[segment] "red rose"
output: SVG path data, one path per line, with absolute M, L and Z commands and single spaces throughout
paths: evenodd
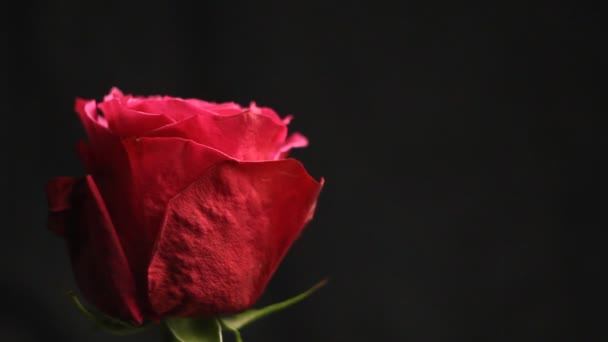
M 89 174 L 83 178 L 62 177 L 51 180 L 48 187 L 49 207 L 49 227 L 66 239 L 76 280 L 85 298 L 104 313 L 139 324 L 148 319 L 155 320 L 170 316 L 208 316 L 243 311 L 254 304 L 289 248 L 312 216 L 322 184 L 314 180 L 297 160 L 285 159 L 290 148 L 307 146 L 307 139 L 297 133 L 287 137 L 287 126 L 291 117 L 281 119 L 272 109 L 251 105 L 247 109 L 233 103 L 216 104 L 199 100 L 168 97 L 134 97 L 114 88 L 99 105 L 93 100 L 76 100 L 76 109 L 89 137 L 89 142 L 80 144 L 78 150 Z

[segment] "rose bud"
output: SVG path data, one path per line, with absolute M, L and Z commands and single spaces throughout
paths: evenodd
M 289 117 L 282 119 L 271 109 L 250 105 L 247 109 L 233 103 L 216 103 L 165 96 L 139 97 L 124 94 L 114 87 L 101 103 L 91 100 L 77 99 L 75 108 L 88 136 L 88 142 L 77 145 L 88 174 L 80 178 L 62 177 L 53 179 L 48 183 L 49 228 L 66 239 L 75 278 L 83 296 L 101 312 L 137 325 L 147 320 L 157 321 L 164 317 L 204 317 L 244 311 L 255 303 L 288 250 L 312 217 L 322 184 L 311 177 L 300 162 L 286 157 L 291 148 L 307 146 L 307 138 L 297 133 L 287 136 Z

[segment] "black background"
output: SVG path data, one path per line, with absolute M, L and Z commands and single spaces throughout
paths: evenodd
M 603 206 L 598 186 L 604 150 L 600 144 L 599 102 L 606 89 L 599 48 L 604 44 L 599 8 L 585 7 L 582 3 L 466 6 L 459 2 L 358 2 L 220 1 L 189 4 L 157 0 L 137 4 L 129 2 L 41 1 L 13 3 L 3 7 L 2 59 L 2 205 L 0 341 L 161 341 L 157 328 L 138 336 L 117 338 L 95 330 L 68 302 L 64 292 L 75 288 L 63 242 L 45 229 L 46 208 L 44 184 L 51 176 L 84 174 L 73 145 L 85 135 L 72 109 L 75 96 L 100 99 L 113 85 L 138 95 L 165 94 L 219 101 L 256 102 L 297 117 L 291 127 L 310 137 L 310 147 L 294 153 L 315 177 L 327 178 L 315 219 L 293 247 L 259 303 L 264 304 L 294 295 L 326 276 L 330 285 L 300 305 L 245 329 L 244 341 L 599 341 L 603 319 L 592 312 L 601 289 L 592 284 L 602 268 L 597 230 Z

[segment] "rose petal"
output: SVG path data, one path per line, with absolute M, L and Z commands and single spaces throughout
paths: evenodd
M 218 150 L 238 160 L 250 161 L 273 160 L 282 147 L 288 130 L 285 125 L 276 122 L 268 117 L 245 111 L 236 115 L 228 116 L 206 115 L 197 115 L 171 125 L 166 126 L 150 132 L 146 135 L 157 137 L 180 137 L 186 139 L 190 139 Z
M 80 289 L 87 300 L 93 304 L 96 308 L 109 315 L 130 321 L 136 324 L 142 323 L 142 315 L 140 307 L 137 302 L 135 288 L 131 272 L 123 250 L 103 200 L 92 177 L 88 176 L 80 180 L 61 178 L 53 180 L 49 185 L 49 205 L 52 215 L 60 209 L 67 217 L 64 228 L 64 235 L 67 242 L 76 280 Z
M 218 115 L 235 115 L 245 110 L 242 107 L 235 103 L 231 102 L 221 103 L 217 103 L 209 102 L 197 99 L 185 99 L 185 101 L 199 108 L 210 111 Z
M 134 193 L 130 163 L 121 139 L 104 126 L 98 124 L 96 120 L 95 101 L 77 100 L 76 107 L 77 111 L 89 137 L 89 143 L 82 142 L 78 146 L 78 152 L 88 171 L 95 178 L 96 184 L 102 197 L 108 199 L 106 205 L 119 239 L 125 250 L 133 274 L 145 274 L 148 265 L 141 266 L 139 273 L 135 264 L 137 249 L 129 248 L 137 238 L 139 232 L 133 228 L 139 226 L 137 215 L 133 215 L 135 206 L 139 200 Z M 140 276 L 141 281 L 136 282 L 140 295 L 145 298 L 146 287 L 145 276 Z
M 49 229 L 62 237 L 65 233 L 69 215 L 67 214 L 71 208 L 71 195 L 73 190 L 74 184 L 78 182 L 79 178 L 67 177 L 57 177 L 50 180 L 47 185 L 47 195 L 49 214 L 47 225 Z
M 287 251 L 312 216 L 321 185 L 309 176 L 303 166 L 297 160 L 285 160 L 254 163 L 230 161 L 219 164 L 169 202 L 162 231 L 157 244 L 157 248 L 149 268 L 149 298 L 152 309 L 159 315 L 180 316 L 206 316 L 241 311 L 251 306 L 259 297 Z
M 283 159 L 287 157 L 291 149 L 296 148 L 302 148 L 308 146 L 308 139 L 300 133 L 296 132 L 286 138 L 288 139 L 284 142 L 275 158 L 276 159 Z
M 117 87 L 113 87 L 109 90 L 111 91 L 105 96 L 104 97 L 104 101 L 110 101 L 114 99 L 119 99 L 125 97 L 125 96 L 122 91 L 118 88 Z
M 75 102 L 74 108 L 80 119 L 84 127 L 89 139 L 95 139 L 98 130 L 107 130 L 107 123 L 104 119 L 100 120 L 96 111 L 96 104 L 95 100 L 89 100 L 77 98 Z
M 84 162 L 87 169 L 95 178 L 98 186 L 104 198 L 125 198 L 125 190 L 128 189 L 128 183 L 130 179 L 130 169 L 129 162 L 120 138 L 98 123 L 95 119 L 96 114 L 94 101 L 77 100 L 76 108 L 82 122 L 87 132 L 89 143 L 82 142 L 77 145 L 78 153 L 80 157 Z M 110 213 L 115 218 L 127 217 L 130 215 L 121 215 L 121 209 L 126 206 L 112 202 L 108 203 Z
M 114 98 L 110 100 L 99 104 L 99 107 L 107 119 L 109 128 L 114 134 L 124 137 L 131 137 L 141 135 L 148 131 L 173 123 L 175 121 L 170 117 L 160 113 L 148 113 L 132 109 L 127 106 L 125 102 L 118 99 Z
M 142 98 L 131 101 L 128 104 L 131 109 L 141 112 L 164 115 L 171 118 L 174 121 L 182 121 L 192 116 L 201 114 L 202 113 L 213 114 L 212 112 L 208 112 L 208 109 L 193 104 L 178 98 L 167 97 L 157 98 L 149 97 L 151 98 Z
M 269 118 L 275 122 L 279 124 L 281 123 L 283 124 L 287 124 L 291 121 L 292 117 L 293 116 L 288 116 L 284 119 L 285 121 L 282 120 L 278 114 L 272 109 L 268 107 L 258 107 L 255 102 L 251 102 L 249 108 L 249 110 L 253 113 L 258 115 L 262 115 Z
M 177 138 L 139 138 L 123 140 L 124 148 L 129 159 L 130 171 L 130 183 L 127 189 L 121 189 L 126 193 L 132 193 L 134 207 L 131 213 L 124 213 L 133 217 L 136 222 L 128 231 L 121 232 L 125 248 L 132 264 L 138 288 L 145 292 L 147 288 L 147 269 L 167 205 L 170 199 L 181 191 L 198 178 L 210 167 L 231 158 L 215 150 L 188 140 Z
M 95 178 L 98 186 L 104 198 L 114 199 L 115 198 L 125 198 L 125 190 L 128 189 L 128 183 L 130 179 L 130 169 L 129 162 L 120 137 L 114 134 L 106 127 L 100 125 L 96 119 L 95 100 L 86 101 L 79 99 L 76 103 L 76 110 L 87 132 L 89 143 L 82 142 L 77 145 L 78 153 L 80 157 L 84 162 L 87 169 Z M 111 202 L 108 204 L 112 217 L 121 217 L 129 215 L 119 215 L 115 203 Z

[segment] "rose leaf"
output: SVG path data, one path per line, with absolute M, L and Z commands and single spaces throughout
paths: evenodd
M 238 333 L 238 330 L 247 325 L 270 314 L 281 311 L 301 301 L 309 296 L 327 283 L 327 280 L 323 280 L 312 287 L 308 290 L 296 296 L 286 300 L 257 309 L 252 309 L 230 316 L 220 318 L 222 327 L 227 330 Z M 238 341 L 238 334 L 237 339 Z

